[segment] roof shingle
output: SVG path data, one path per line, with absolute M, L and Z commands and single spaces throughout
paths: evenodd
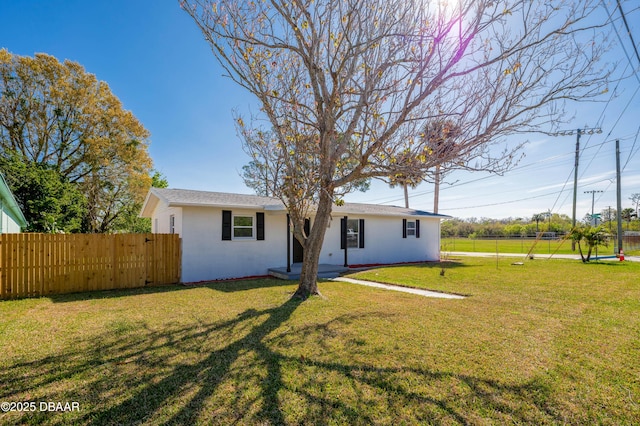
M 285 211 L 285 207 L 281 200 L 277 198 L 254 195 L 179 189 L 159 188 L 152 188 L 150 192 L 170 206 L 204 206 L 234 208 L 244 208 L 261 209 L 275 211 Z M 333 213 L 393 216 L 419 216 L 444 218 L 448 216 L 402 207 L 386 205 L 354 203 L 346 203 L 341 206 L 333 206 Z

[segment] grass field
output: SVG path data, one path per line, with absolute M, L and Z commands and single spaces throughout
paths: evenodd
M 465 258 L 439 264 L 372 269 L 355 275 L 363 278 L 468 295 L 464 300 L 433 299 L 338 282 L 320 283 L 324 297 L 314 297 L 302 303 L 289 300 L 296 283 L 273 280 L 255 280 L 190 287 L 163 287 L 0 302 L 0 402 L 79 402 L 79 412 L 0 412 L 0 424 L 415 424 L 419 423 L 472 424 L 528 423 L 533 424 L 634 424 L 640 416 L 640 297 L 640 264 L 625 262 L 583 264 L 577 261 L 535 260 L 513 267 L 508 260 Z
M 485 252 L 494 253 L 497 251 L 501 253 L 519 253 L 526 254 L 530 252 L 534 254 L 579 254 L 577 247 L 575 253 L 571 248 L 571 240 L 537 240 L 530 238 L 479 239 L 461 238 L 442 238 L 441 243 L 441 250 L 446 251 L 479 252 Z M 614 254 L 614 244 L 610 243 L 607 247 L 599 247 L 599 255 L 605 256 Z M 640 250 L 634 249 L 634 250 L 625 249 L 626 255 L 640 255 Z M 586 255 L 586 248 L 584 248 Z

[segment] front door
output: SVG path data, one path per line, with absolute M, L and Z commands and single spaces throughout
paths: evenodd
M 294 235 L 293 250 L 293 263 L 303 263 L 303 258 L 304 250 L 302 246 Z M 310 220 L 305 218 L 304 228 L 304 232 L 308 237 L 310 230 Z

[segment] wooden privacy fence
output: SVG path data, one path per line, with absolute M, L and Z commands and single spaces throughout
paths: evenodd
M 44 296 L 64 293 L 142 287 L 148 285 L 172 284 L 180 282 L 181 254 L 181 244 L 179 236 L 174 234 L 4 234 L 0 235 L 0 299 L 7 299 Z

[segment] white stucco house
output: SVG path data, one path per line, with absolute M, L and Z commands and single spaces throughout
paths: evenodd
M 302 248 L 293 236 L 285 207 L 279 199 L 260 196 L 190 190 L 151 188 L 143 205 L 141 216 L 151 218 L 153 233 L 178 233 L 182 240 L 182 282 L 192 282 L 267 275 L 270 268 L 285 267 L 302 261 Z M 320 259 L 321 264 L 349 266 L 429 261 L 438 261 L 440 256 L 440 221 L 447 216 L 394 206 L 346 203 L 342 206 L 334 206 L 330 223 L 327 229 Z
M 5 233 L 20 233 L 22 229 L 28 225 L 24 215 L 3 176 L 0 172 L 0 234 Z

